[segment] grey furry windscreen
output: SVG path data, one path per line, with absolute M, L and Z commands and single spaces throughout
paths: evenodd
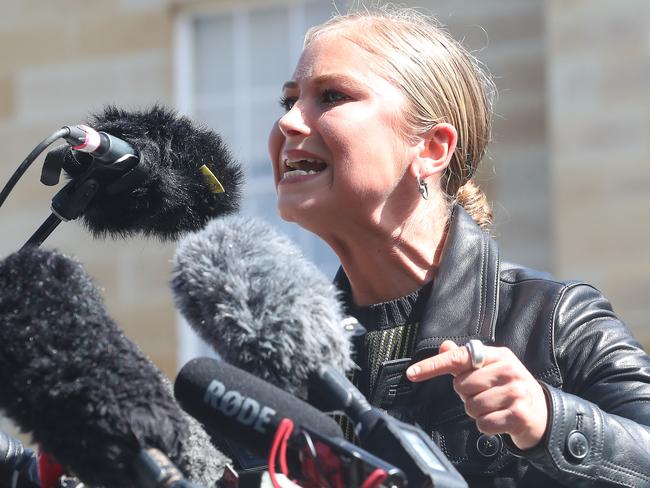
M 353 364 L 350 358 L 350 343 L 342 327 L 343 314 L 336 289 L 315 265 L 307 260 L 293 242 L 263 221 L 244 216 L 230 216 L 213 220 L 202 230 L 185 236 L 179 244 L 174 260 L 173 278 L 171 284 L 177 306 L 194 330 L 228 362 L 294 394 L 304 393 L 309 374 L 324 362 L 342 371 L 348 371 Z

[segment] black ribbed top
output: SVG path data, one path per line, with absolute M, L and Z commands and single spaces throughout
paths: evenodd
M 336 286 L 342 291 L 341 300 L 348 315 L 355 317 L 369 332 L 380 329 L 391 328 L 404 325 L 408 323 L 419 322 L 423 306 L 431 286 L 432 282 L 427 283 L 418 290 L 402 297 L 380 303 L 363 306 L 358 306 L 353 302 L 351 288 L 349 281 L 343 270 L 339 269 L 334 281 Z
M 427 283 L 421 288 L 405 296 L 384 302 L 363 306 L 355 305 L 352 299 L 351 287 L 345 274 L 341 268 L 335 279 L 335 283 L 342 293 L 341 299 L 348 315 L 355 317 L 367 330 L 363 346 L 364 351 L 359 351 L 359 365 L 362 369 L 362 373 L 354 381 L 361 390 L 369 399 L 374 389 L 380 366 L 384 362 L 392 360 L 412 357 L 413 350 L 422 313 L 432 282 Z

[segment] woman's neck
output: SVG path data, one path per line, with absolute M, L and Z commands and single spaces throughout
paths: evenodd
M 441 251 L 446 235 L 446 226 L 448 218 L 446 207 L 442 206 L 438 212 L 427 211 L 424 215 L 414 214 L 412 218 L 395 226 L 383 219 L 384 225 L 379 222 L 369 226 L 359 226 L 344 233 L 323 236 L 338 256 L 350 283 L 354 302 L 361 306 L 379 303 L 407 295 L 419 289 L 426 283 L 433 279 L 439 264 Z

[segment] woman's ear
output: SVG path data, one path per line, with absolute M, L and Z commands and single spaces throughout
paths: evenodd
M 448 167 L 457 144 L 458 136 L 456 128 L 452 125 L 448 123 L 438 123 L 423 135 L 418 148 L 418 154 L 411 167 L 414 175 L 422 180 L 426 179 L 430 176 L 441 173 Z

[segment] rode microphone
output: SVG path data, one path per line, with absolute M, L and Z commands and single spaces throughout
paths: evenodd
M 421 486 L 429 480 L 450 478 L 453 486 L 465 486 L 464 482 L 435 445 L 421 429 L 402 423 L 370 406 L 365 398 L 342 374 L 351 364 L 350 341 L 346 330 L 360 331 L 361 327 L 345 320 L 335 289 L 288 239 L 263 222 L 247 217 L 234 216 L 211 221 L 203 230 L 185 236 L 179 244 L 174 261 L 172 288 L 177 305 L 192 327 L 227 361 L 289 392 L 303 396 L 309 388 L 309 401 L 323 410 L 344 410 L 363 435 L 361 447 L 403 469 L 414 486 Z M 447 475 L 437 475 L 434 466 L 443 468 Z M 323 376 L 323 368 L 328 372 L 337 374 Z
M 288 417 L 297 425 L 307 427 L 324 435 L 332 437 L 342 437 L 342 433 L 337 423 L 319 410 L 270 384 L 223 361 L 205 357 L 191 360 L 181 369 L 176 378 L 174 386 L 174 395 L 182 407 L 210 429 L 242 440 L 244 445 L 253 446 L 253 450 L 259 453 L 267 453 L 281 420 Z
M 303 401 L 252 375 L 222 361 L 211 358 L 196 358 L 187 363 L 180 371 L 175 381 L 174 391 L 176 398 L 185 410 L 202 422 L 209 430 L 234 437 L 250 450 L 261 455 L 269 455 L 269 471 L 274 474 L 276 452 L 286 452 L 287 445 L 293 448 L 293 458 L 289 463 L 295 468 L 282 467 L 285 475 L 291 472 L 300 477 L 301 486 L 325 486 L 348 487 L 361 486 L 366 481 L 379 474 L 396 486 L 404 486 L 404 475 L 400 469 L 363 449 L 345 441 L 339 425 L 326 415 Z M 280 455 L 280 465 L 287 461 Z M 376 486 L 371 483 L 363 486 Z

